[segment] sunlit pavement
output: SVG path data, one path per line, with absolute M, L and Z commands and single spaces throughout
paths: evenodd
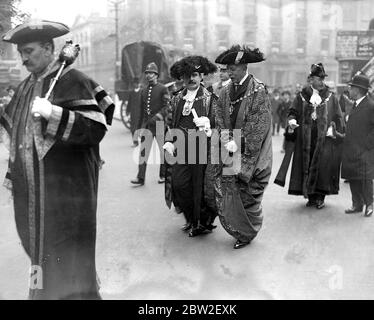
M 274 163 L 271 183 L 266 191 L 263 205 L 265 218 L 263 228 L 257 238 L 249 246 L 239 250 L 233 250 L 234 239 L 225 232 L 217 219 L 218 228 L 211 234 L 190 239 L 179 227 L 184 223 L 183 217 L 166 207 L 163 192 L 164 185 L 158 185 L 158 165 L 149 165 L 145 186 L 133 188 L 129 181 L 136 176 L 137 167 L 134 161 L 130 133 L 116 120 L 102 143 L 102 156 L 106 162 L 101 172 L 99 191 L 97 252 L 97 268 L 101 283 L 101 292 L 104 299 L 372 299 L 374 290 L 374 257 L 372 253 L 374 246 L 374 218 L 364 218 L 362 214 L 345 216 L 344 209 L 350 206 L 350 194 L 348 185 L 341 182 L 340 195 L 326 197 L 326 207 L 322 210 L 305 207 L 306 200 L 301 197 L 287 196 L 287 189 L 272 184 L 283 156 L 280 151 L 283 137 L 279 135 L 273 138 Z M 0 239 L 0 299 L 26 299 L 28 291 L 28 260 L 21 246 L 16 232 L 11 201 L 9 192 L 0 187 L 0 224 L 2 228 Z M 6 150 L 0 144 L 0 176 L 4 177 L 6 168 Z

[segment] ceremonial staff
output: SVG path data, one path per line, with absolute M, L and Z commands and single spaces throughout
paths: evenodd
M 50 96 L 65 67 L 70 65 L 74 63 L 79 54 L 80 48 L 79 44 L 73 45 L 73 41 L 66 41 L 65 45 L 63 47 L 60 52 L 58 60 L 61 64 L 60 68 L 57 73 L 49 87 L 48 91 L 46 94 L 45 99 L 49 99 Z M 39 113 L 35 113 L 33 114 L 34 118 L 39 118 L 41 117 Z

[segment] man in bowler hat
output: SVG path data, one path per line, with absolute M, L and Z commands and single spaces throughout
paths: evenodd
M 352 197 L 352 207 L 345 211 L 346 214 L 353 214 L 362 212 L 365 206 L 364 217 L 370 217 L 373 212 L 373 190 L 374 168 L 374 102 L 368 97 L 369 79 L 365 74 L 357 74 L 349 84 L 349 96 L 354 102 L 353 108 L 348 116 L 346 131 L 343 149 L 342 168 L 342 178 L 349 180 Z

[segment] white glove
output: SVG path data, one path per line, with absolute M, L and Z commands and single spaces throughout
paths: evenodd
M 169 154 L 173 156 L 175 149 L 174 143 L 173 145 L 171 142 L 167 142 L 163 145 L 163 149 L 167 151 Z
M 210 129 L 210 122 L 209 118 L 203 116 L 203 117 L 194 118 L 194 120 L 193 120 L 196 126 L 200 128 L 199 129 L 200 131 Z
M 293 130 L 298 127 L 300 126 L 298 125 L 296 119 L 292 119 L 288 121 L 289 127 Z
M 226 144 L 225 145 L 226 150 L 229 152 L 235 153 L 238 149 L 238 147 L 235 141 L 233 140 L 230 141 Z
M 52 113 L 52 104 L 47 99 L 43 98 L 41 98 L 37 96 L 34 100 L 32 106 L 31 113 L 34 115 L 38 114 L 43 117 L 47 120 L 49 119 Z

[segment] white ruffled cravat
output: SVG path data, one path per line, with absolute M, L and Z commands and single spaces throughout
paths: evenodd
M 313 105 L 320 105 L 322 101 L 322 99 L 319 94 L 319 91 L 315 89 L 312 87 L 311 87 L 313 91 L 313 93 L 310 99 L 310 103 Z

